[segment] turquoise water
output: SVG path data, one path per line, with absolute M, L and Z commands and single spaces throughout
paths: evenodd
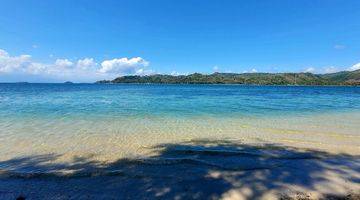
M 125 157 L 136 157 L 151 154 L 150 147 L 166 143 L 178 143 L 200 139 L 222 140 L 226 139 L 243 143 L 274 143 L 306 148 L 315 147 L 324 150 L 356 154 L 360 152 L 360 87 L 310 87 L 219 85 L 148 85 L 126 84 L 113 85 L 91 84 L 0 84 L 0 161 L 18 157 L 49 154 L 59 155 L 59 162 L 69 162 L 75 157 L 91 155 L 92 160 L 110 161 Z
M 111 85 L 89 84 L 0 84 L 0 118 L 4 119 L 9 117 L 20 118 L 71 118 L 132 117 L 155 116 L 168 117 L 211 116 L 225 117 L 234 116 L 244 116 L 242 117 L 277 115 L 295 115 L 329 112 L 360 111 L 360 87 L 297 87 L 275 86 L 250 86 L 228 85 Z

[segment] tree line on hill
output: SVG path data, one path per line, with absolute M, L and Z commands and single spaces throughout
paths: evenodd
M 179 76 L 159 74 L 141 76 L 137 75 L 125 76 L 121 76 L 112 80 L 102 80 L 95 83 L 106 83 L 110 84 L 123 83 L 134 83 L 147 84 L 151 83 L 156 84 L 236 84 L 259 85 L 360 85 L 360 69 L 355 71 L 344 71 L 335 73 L 323 74 L 301 73 L 240 73 L 242 74 L 234 73 L 221 73 L 205 74 L 195 73 L 187 75 L 177 75 Z

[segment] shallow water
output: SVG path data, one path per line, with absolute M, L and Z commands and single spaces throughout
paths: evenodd
M 161 144 L 188 142 L 199 139 L 228 140 L 242 144 L 263 144 L 272 143 L 305 148 L 315 148 L 332 152 L 360 155 L 360 87 L 301 87 L 267 86 L 215 85 L 141 85 L 59 84 L 0 84 L 0 161 L 19 157 L 48 154 L 59 155 L 58 162 L 70 162 L 76 157 L 90 157 L 95 160 L 109 162 L 126 157 L 141 157 L 157 154 L 152 147 Z

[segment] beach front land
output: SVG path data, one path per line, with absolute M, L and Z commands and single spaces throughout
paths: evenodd
M 155 120 L 146 124 L 147 128 L 143 133 L 136 129 L 131 133 L 120 136 L 116 134 L 100 135 L 85 131 L 84 134 L 63 135 L 58 133 L 38 141 L 24 136 L 23 141 L 7 139 L 2 147 L 4 153 L 0 162 L 0 199 L 14 199 L 21 196 L 31 199 L 345 199 L 358 199 L 360 188 L 360 141 L 357 132 L 358 113 L 263 119 L 241 120 L 230 119 L 224 120 L 209 119 L 199 122 L 189 121 L 160 123 Z M 98 127 L 107 127 L 109 131 L 122 129 L 118 122 L 99 123 Z M 127 126 L 140 128 L 134 125 L 127 121 Z M 22 146 L 18 146 L 10 142 L 17 142 Z M 76 130 L 71 125 L 68 130 Z M 83 122 L 83 132 L 86 126 Z
M 360 183 L 360 136 L 359 87 L 299 87 L 172 85 L 35 84 L 3 84 L 0 108 L 0 199 L 14 199 L 21 197 L 28 199 L 340 199 L 359 199 Z
M 358 199 L 360 188 L 360 160 L 359 156 L 343 154 L 333 154 L 315 150 L 307 150 L 279 145 L 264 144 L 259 146 L 242 144 L 232 141 L 225 141 L 198 140 L 179 144 L 163 144 L 156 147 L 158 155 L 152 156 L 140 159 L 120 159 L 112 163 L 96 162 L 90 157 L 82 157 L 74 158 L 73 162 L 58 164 L 51 162 L 57 159 L 55 155 L 44 155 L 24 157 L 1 162 L 1 166 L 10 165 L 13 171 L 2 171 L 0 177 L 0 199 L 14 199 L 20 196 L 30 199 Z M 15 173 L 27 169 L 32 168 L 33 173 Z
M 41 139 L 30 135 L 20 137 L 3 137 L 2 153 L 0 164 L 0 199 L 14 199 L 22 196 L 28 199 L 345 199 L 358 199 L 360 188 L 360 168 L 359 137 L 355 120 L 359 118 L 357 113 L 322 115 L 309 117 L 281 118 L 245 120 L 228 119 L 224 120 L 207 119 L 194 126 L 194 120 L 190 121 L 159 123 L 165 121 L 147 121 L 145 133 L 139 127 L 127 122 L 127 126 L 139 128 L 128 134 L 109 134 L 115 130 L 126 130 L 117 122 L 98 122 L 97 127 L 107 127 L 110 133 L 100 135 L 95 132 L 86 132 L 86 122 L 81 123 L 83 134 L 76 132 L 70 135 L 60 133 L 49 135 Z M 58 129 L 65 133 L 76 129 L 70 125 L 65 129 Z M 21 127 L 27 127 L 25 122 Z M 34 125 L 34 119 L 30 123 Z

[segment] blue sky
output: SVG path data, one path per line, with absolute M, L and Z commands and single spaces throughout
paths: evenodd
M 58 82 L 68 80 L 78 82 L 89 82 L 100 79 L 107 79 L 126 74 L 149 74 L 153 73 L 182 74 L 197 72 L 205 73 L 220 72 L 297 72 L 306 71 L 321 73 L 360 68 L 360 39 L 360 0 L 306 0 L 238 1 L 222 0 L 212 1 L 190 0 L 174 1 L 164 0 L 160 1 L 154 0 L 109 1 L 51 0 L 0 0 L 0 82 L 9 81 Z

